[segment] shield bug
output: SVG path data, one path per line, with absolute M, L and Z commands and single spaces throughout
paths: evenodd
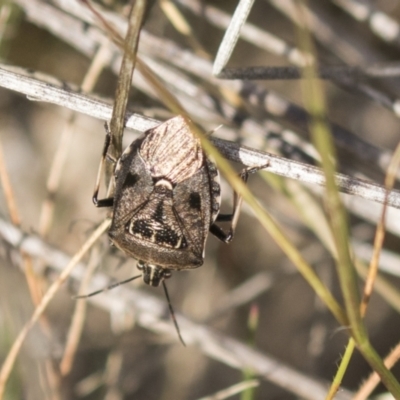
M 116 162 L 114 175 L 115 185 L 114 197 L 98 200 L 99 183 L 102 167 L 100 169 L 93 197 L 94 204 L 98 207 L 113 207 L 111 226 L 108 233 L 111 242 L 125 253 L 138 260 L 138 268 L 141 272 L 145 283 L 152 286 L 158 286 L 165 279 L 170 277 L 172 271 L 197 268 L 203 264 L 205 244 L 209 231 L 225 242 L 231 241 L 238 218 L 241 202 L 240 197 L 235 194 L 233 214 L 219 215 L 221 196 L 219 173 L 215 165 L 205 154 L 198 139 L 193 135 L 183 116 L 177 116 L 145 132 L 145 136 L 131 143 Z M 112 136 L 108 131 L 106 138 L 101 166 L 105 161 Z M 218 221 L 231 221 L 231 228 L 227 234 L 214 222 Z M 246 181 L 248 173 L 260 168 L 245 170 L 241 176 Z

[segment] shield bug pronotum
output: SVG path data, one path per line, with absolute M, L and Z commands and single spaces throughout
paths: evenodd
M 98 207 L 113 207 L 111 228 L 108 233 L 111 242 L 125 253 L 138 260 L 138 268 L 141 272 L 145 283 L 152 286 L 158 286 L 165 279 L 170 277 L 172 271 L 197 268 L 203 264 L 205 244 L 209 231 L 226 243 L 231 241 L 237 222 L 242 199 L 235 193 L 234 198 L 234 208 L 232 214 L 226 215 L 219 214 L 221 197 L 218 171 L 215 165 L 205 154 L 198 139 L 194 137 L 188 125 L 183 117 L 177 116 L 145 132 L 144 138 L 137 139 L 128 146 L 116 163 L 114 175 L 115 189 L 113 197 L 98 200 L 99 183 L 102 169 L 111 140 L 111 134 L 107 133 L 100 169 L 93 197 L 94 204 Z M 225 221 L 231 222 L 230 230 L 226 233 L 214 222 Z M 241 175 L 245 181 L 249 172 L 253 172 L 259 168 L 245 170 Z

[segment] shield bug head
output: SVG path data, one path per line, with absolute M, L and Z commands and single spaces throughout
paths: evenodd
M 139 261 L 137 267 L 142 273 L 144 283 L 145 283 L 151 286 L 158 287 L 160 283 L 171 276 L 171 271 L 162 267 L 157 265 L 147 264 Z

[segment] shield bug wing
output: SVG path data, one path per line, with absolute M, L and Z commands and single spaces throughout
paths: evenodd
M 132 257 L 136 257 L 129 249 L 129 243 L 126 242 L 126 226 L 132 218 L 135 213 L 147 200 L 153 189 L 153 181 L 143 162 L 137 154 L 143 139 L 134 141 L 131 145 L 127 147 L 118 161 L 115 171 L 115 191 L 113 205 L 112 223 L 108 233 L 112 243 Z
M 192 244 L 193 251 L 197 253 L 199 258 L 203 261 L 204 255 L 204 249 L 210 226 L 214 221 L 218 215 L 220 204 L 220 194 L 219 175 L 214 163 L 204 156 L 205 161 L 201 169 L 189 179 L 177 185 L 174 190 L 175 204 L 176 211 L 181 218 L 183 222 L 187 236 Z
M 193 176 L 177 185 L 174 189 L 174 203 L 175 211 L 182 224 L 187 244 L 187 254 L 181 256 L 188 264 L 183 268 L 192 268 L 203 264 L 205 243 L 207 238 L 211 221 L 211 216 L 212 212 L 211 207 L 212 202 L 211 198 L 210 181 L 208 173 L 207 161 L 203 165 Z M 196 258 L 196 264 L 188 263 L 189 258 Z

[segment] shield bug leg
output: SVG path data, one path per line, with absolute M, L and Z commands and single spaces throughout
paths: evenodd
M 234 190 L 233 211 L 231 214 L 219 214 L 215 222 L 230 222 L 231 224 L 229 231 L 226 233 L 221 227 L 214 223 L 210 227 L 210 232 L 220 240 L 226 243 L 230 243 L 232 241 L 235 231 L 240 213 L 241 207 L 243 200 L 241 195 L 240 195 Z M 266 164 L 261 166 L 245 168 L 239 175 L 242 180 L 246 183 L 250 174 L 254 173 L 267 167 L 270 164 Z
M 98 199 L 98 195 L 100 186 L 100 181 L 103 174 L 104 165 L 107 159 L 115 164 L 116 160 L 110 158 L 107 153 L 111 143 L 111 133 L 109 127 L 107 123 L 105 123 L 106 136 L 105 139 L 102 155 L 99 167 L 94 191 L 92 199 L 95 206 L 98 207 L 113 207 L 113 197 L 102 199 Z

